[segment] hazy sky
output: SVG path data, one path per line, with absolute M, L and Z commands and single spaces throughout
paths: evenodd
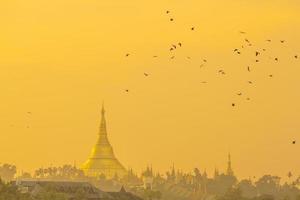
M 166 171 L 174 163 L 179 168 L 190 171 L 197 166 L 211 174 L 216 166 L 222 171 L 226 166 L 228 150 L 232 153 L 234 171 L 239 177 L 257 176 L 268 173 L 284 176 L 290 171 L 300 174 L 298 155 L 300 151 L 300 91 L 300 59 L 294 59 L 294 55 L 300 55 L 300 1 L 268 0 L 263 1 L 253 0 L 178 0 L 166 1 L 156 0 L 148 1 L 128 0 L 124 1 L 80 0 L 54 0 L 50 1 L 28 0 L 2 0 L 0 4 L 0 85 L 1 96 L 0 113 L 0 161 L 16 164 L 19 168 L 30 172 L 37 167 L 76 162 L 78 166 L 87 159 L 96 140 L 100 119 L 100 107 L 103 99 L 106 107 L 109 137 L 117 157 L 127 167 L 132 167 L 139 171 L 151 163 L 156 170 Z M 233 54 L 233 49 L 246 45 L 244 38 L 249 39 L 254 46 L 244 49 L 239 56 Z M 254 52 L 263 48 L 268 49 L 260 57 L 260 62 L 256 64 Z M 183 46 L 174 53 L 169 53 L 170 45 L 182 42 Z M 222 68 L 227 74 L 223 76 L 216 72 Z M 207 64 L 201 68 L 202 59 L 208 59 Z M 299 144 L 291 145 L 292 140 L 299 140 Z M 238 31 L 246 31 L 247 35 L 241 35 Z M 274 57 L 279 57 L 279 63 L 274 62 Z M 251 65 L 251 74 L 245 69 Z M 247 84 L 249 80 L 253 81 L 253 85 Z M 273 39 L 269 44 L 265 39 Z M 279 40 L 287 40 L 283 45 Z M 145 78 L 144 72 L 151 74 Z M 174 54 L 176 59 L 169 59 Z M 174 22 L 168 21 L 172 17 Z M 194 32 L 189 29 L 195 27 Z

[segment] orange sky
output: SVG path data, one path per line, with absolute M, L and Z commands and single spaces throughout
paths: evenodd
M 0 116 L 1 143 L 0 148 L 0 161 L 16 164 L 19 168 L 30 172 L 37 167 L 76 162 L 80 164 L 86 160 L 96 140 L 100 118 L 100 107 L 103 99 L 106 106 L 109 136 L 116 155 L 123 164 L 139 171 L 151 163 L 155 169 L 166 171 L 173 163 L 181 169 L 190 171 L 196 166 L 211 174 L 216 166 L 221 170 L 225 169 L 228 150 L 232 152 L 233 166 L 236 174 L 241 177 L 269 173 L 284 176 L 290 171 L 299 174 L 300 159 L 296 157 L 300 150 L 299 145 L 291 145 L 291 141 L 299 139 L 300 99 L 299 86 L 300 62 L 292 57 L 296 54 L 300 55 L 300 1 L 272 0 L 247 2 L 242 0 L 185 0 L 162 1 L 158 0 L 143 2 L 135 0 L 108 2 L 97 0 L 54 0 L 50 1 L 26 0 L 3 0 L 0 4 L 0 89 L 1 93 Z M 248 48 L 239 56 L 233 54 L 233 49 L 245 44 L 245 37 L 253 43 L 253 47 Z M 182 41 L 183 47 L 176 51 L 174 60 L 169 60 L 173 54 L 169 52 L 170 45 Z M 261 62 L 255 63 L 254 52 L 263 48 L 268 49 L 260 58 Z M 223 77 L 216 72 L 221 69 L 227 72 Z M 201 69 L 202 59 L 207 59 L 208 63 Z M 249 65 L 253 69 L 250 74 L 245 68 Z M 279 57 L 279 63 L 274 62 L 273 57 Z M 143 72 L 150 73 L 149 77 L 144 77 Z M 239 34 L 240 30 L 246 31 L 246 35 Z M 265 39 L 272 39 L 272 43 L 266 43 Z M 254 81 L 253 85 L 247 84 L 248 80 Z M 238 91 L 243 93 L 242 97 L 237 96 Z M 174 18 L 174 22 L 169 21 L 170 16 Z M 234 101 L 236 108 L 230 107 Z M 170 9 L 169 16 L 164 13 Z M 195 31 L 189 30 L 194 25 Z M 125 89 L 131 90 L 127 95 Z M 248 96 L 252 101 L 246 102 Z M 273 74 L 273 79 L 267 76 Z

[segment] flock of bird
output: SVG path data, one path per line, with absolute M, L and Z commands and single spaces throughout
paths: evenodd
M 247 48 L 248 47 L 253 47 L 255 46 L 247 37 L 246 39 L 247 33 L 244 31 L 239 31 L 239 34 L 243 37 L 244 43 L 238 48 L 233 49 L 234 56 L 235 55 L 239 55 L 243 54 L 243 50 Z M 260 50 L 253 50 L 254 62 L 254 63 L 258 63 L 262 60 L 261 59 L 264 54 L 264 52 L 269 51 L 265 48 L 256 48 Z M 183 43 L 181 42 L 176 43 L 178 44 L 171 44 L 169 47 L 169 51 L 172 52 L 176 51 L 179 48 L 183 47 Z M 284 44 L 287 42 L 284 40 L 274 41 L 270 39 L 266 39 L 265 42 L 268 43 L 276 42 L 280 44 Z M 171 13 L 168 9 L 165 15 L 169 16 L 169 20 L 171 23 L 175 21 L 174 17 L 170 17 Z M 219 69 L 216 74 L 222 75 L 226 75 L 226 73 L 224 69 Z M 201 60 L 204 61 L 200 64 L 200 68 L 204 67 L 208 61 L 209 60 L 203 59 Z M 246 65 L 246 71 L 249 73 L 253 72 L 252 71 L 252 67 L 248 65 L 247 67 Z M 279 57 L 269 57 L 269 59 L 274 60 L 274 62 L 279 62 Z M 298 59 L 300 57 L 296 54 L 292 55 L 294 56 L 290 56 L 294 59 Z M 194 26 L 190 27 L 190 31 L 195 31 L 196 29 Z M 231 103 L 232 108 L 238 105 L 235 102 Z M 237 92 L 238 97 L 243 95 L 243 93 L 241 92 Z M 254 84 L 252 80 L 248 80 L 248 84 Z M 147 73 L 144 73 L 145 78 L 151 75 Z M 273 78 L 273 74 L 269 74 L 268 76 L 269 78 Z M 129 93 L 129 89 L 125 89 L 125 93 Z M 246 97 L 246 101 L 250 101 L 250 97 Z M 127 53 L 125 57 L 129 57 L 131 54 Z M 173 54 L 170 58 L 170 59 L 174 59 L 175 57 Z M 292 141 L 292 144 L 296 144 L 296 140 Z M 200 83 L 207 83 L 207 81 L 203 81 Z M 157 58 L 159 56 L 153 56 L 153 58 Z M 187 59 L 191 59 L 191 57 L 186 57 Z
M 252 42 L 247 38 L 244 38 L 245 43 L 239 48 L 236 48 L 232 50 L 235 55 L 239 55 L 243 54 L 243 49 L 245 49 L 248 47 L 254 46 Z M 254 50 L 253 55 L 255 57 L 254 62 L 256 63 L 260 62 L 260 58 L 264 54 L 262 53 L 267 51 L 267 49 L 263 48 L 260 50 Z M 171 52 L 175 51 L 179 48 L 183 47 L 183 43 L 181 42 L 176 43 L 178 44 L 171 44 L 169 48 L 170 53 Z M 219 69 L 216 74 L 222 75 L 226 75 L 226 73 L 224 69 Z M 200 68 L 204 67 L 208 61 L 207 59 L 202 59 L 202 63 L 200 64 Z M 253 72 L 252 71 L 252 67 L 248 65 L 245 70 L 249 73 Z M 248 34 L 247 33 L 243 31 L 239 31 L 239 32 L 242 36 L 246 36 Z M 145 72 L 142 74 L 146 77 L 150 77 L 150 74 Z M 294 59 L 298 59 L 300 57 L 296 54 L 292 56 Z M 279 57 L 275 57 L 273 58 L 275 62 L 279 62 Z M 241 96 L 245 95 L 241 92 L 237 92 L 236 95 Z M 169 20 L 170 22 L 174 22 L 174 18 L 170 16 Z M 233 107 L 237 106 L 236 102 L 232 102 L 231 105 Z M 196 28 L 193 26 L 194 27 L 190 27 L 190 31 L 195 31 Z M 284 40 L 277 41 L 282 44 L 286 43 L 286 41 Z M 266 39 L 268 40 L 264 41 L 269 43 L 274 42 L 270 39 Z M 131 56 L 131 54 L 126 52 L 125 57 L 127 57 Z M 32 114 L 29 110 L 26 114 L 29 116 L 33 115 Z M 253 84 L 253 81 L 249 80 L 248 79 L 248 84 Z M 170 15 L 171 11 L 166 11 L 166 15 Z M 123 90 L 127 93 L 131 91 L 128 89 Z M 296 140 L 292 140 L 292 144 L 296 144 Z M 273 74 L 271 74 L 267 75 L 271 78 L 273 77 Z M 249 101 L 251 100 L 248 96 L 245 100 Z M 170 59 L 174 59 L 175 57 L 174 55 L 170 57 Z M 202 81 L 203 84 L 207 83 L 207 81 Z M 157 58 L 156 54 L 153 58 Z M 191 57 L 187 57 L 187 59 L 191 59 Z M 27 124 L 26 128 L 30 128 Z

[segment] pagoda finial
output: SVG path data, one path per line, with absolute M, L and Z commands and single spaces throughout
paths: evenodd
M 102 117 L 103 117 L 105 113 L 104 105 L 104 101 L 102 101 L 102 111 L 101 109 Z

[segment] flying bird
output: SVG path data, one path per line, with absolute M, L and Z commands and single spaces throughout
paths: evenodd
M 169 14 L 171 12 L 168 10 L 167 9 L 166 14 Z
M 130 91 L 127 89 L 124 91 L 128 93 Z
M 224 75 L 225 75 L 225 74 L 224 70 L 220 70 L 217 72 L 221 74 Z
M 252 81 L 248 81 L 249 84 L 253 84 L 253 82 Z
M 256 51 L 255 54 L 256 56 L 260 55 L 260 52 Z
M 126 56 L 127 57 L 131 54 L 127 53 Z
M 173 44 L 172 45 L 172 46 L 175 50 L 177 47 L 177 46 Z
M 207 62 L 207 60 L 205 59 L 203 59 L 203 62 Z
M 149 76 L 149 74 L 148 73 L 144 73 L 145 76 Z
M 293 142 L 292 140 L 292 144 L 296 144 L 296 143 L 295 139 Z
M 278 61 L 278 58 L 276 56 L 275 61 Z
M 272 73 L 271 75 L 270 73 L 269 77 L 273 77 Z
M 238 32 L 241 34 L 246 34 L 246 32 L 242 31 Z
M 257 58 L 255 62 L 259 62 L 259 60 Z
M 284 43 L 286 41 L 284 40 L 280 40 L 281 43 Z
M 172 18 L 170 18 L 170 21 L 174 21 L 174 19 Z
M 298 55 L 293 56 L 297 59 L 298 59 Z
M 235 103 L 230 104 L 232 105 L 233 108 L 235 105 Z
M 181 48 L 182 45 L 183 44 L 179 42 L 178 44 Z
M 252 71 L 250 70 L 250 66 L 247 67 L 248 72 Z
M 265 41 L 270 42 L 272 41 L 269 39 Z
M 192 32 L 194 29 L 195 31 L 195 27 L 191 27 Z
M 248 43 L 250 43 L 250 42 L 246 37 L 245 41 Z
M 32 112 L 27 112 L 27 114 L 32 114 Z
M 241 96 L 243 94 L 241 93 L 237 93 L 238 96 Z

